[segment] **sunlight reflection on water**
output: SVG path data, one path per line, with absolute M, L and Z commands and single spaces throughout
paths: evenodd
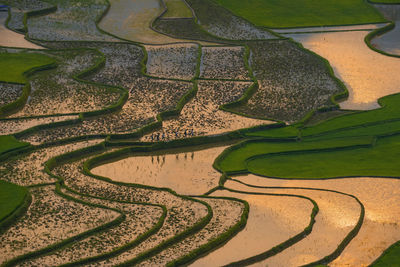
M 324 33 L 302 34 L 291 34 L 285 35 L 301 43 L 304 47 L 314 52 L 327 59 L 333 68 L 337 77 L 343 81 L 349 90 L 349 98 L 340 104 L 341 108 L 346 109 L 360 109 L 364 110 L 378 108 L 377 99 L 390 94 L 400 92 L 400 75 L 398 75 L 400 68 L 400 59 L 385 56 L 374 51 L 368 48 L 363 39 L 369 32 L 359 31 L 361 32 L 338 32 Z

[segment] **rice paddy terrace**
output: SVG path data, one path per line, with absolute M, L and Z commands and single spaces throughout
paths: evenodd
M 0 266 L 181 266 L 400 266 L 400 111 L 399 0 L 330 0 L 320 4 L 314 1 L 264 0 L 0 0 L 4 10 L 0 16 Z

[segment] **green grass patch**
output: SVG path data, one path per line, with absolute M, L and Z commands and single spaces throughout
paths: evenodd
M 258 26 L 264 26 L 273 28 L 290 27 L 320 26 L 325 25 L 361 24 L 368 23 L 381 22 L 385 21 L 382 15 L 375 9 L 363 0 L 295 0 L 248 0 L 244 1 L 240 0 L 215 0 L 220 4 L 235 14 L 248 20 Z M 387 2 L 392 0 L 383 0 Z
M 400 176 L 400 164 L 397 163 L 400 156 L 400 135 L 388 137 L 379 139 L 375 146 L 369 148 L 339 149 L 331 151 L 317 152 L 310 152 L 304 151 L 300 153 L 292 153 L 277 155 L 268 155 L 259 157 L 249 161 L 247 165 L 249 172 L 266 176 L 285 178 L 326 178 L 350 176 L 377 176 L 396 177 Z
M 371 267 L 379 267 L 396 266 L 400 266 L 400 241 L 391 246 L 371 265 Z
M 299 134 L 299 129 L 293 126 L 286 126 L 288 127 L 266 129 L 258 131 L 247 133 L 246 132 L 246 136 L 253 137 L 253 136 L 258 137 L 277 138 L 293 138 L 298 136 Z
M 377 123 L 381 121 L 387 120 L 391 120 L 395 119 L 400 118 L 400 107 L 398 104 L 400 100 L 400 94 L 397 94 L 384 97 L 378 100 L 382 107 L 378 109 L 348 114 L 342 116 L 327 120 L 313 126 L 307 127 L 302 130 L 302 136 L 318 135 L 330 131 L 337 131 L 337 130 L 351 127 L 360 126 L 367 123 Z
M 241 171 L 243 172 L 247 171 L 246 160 L 249 158 L 260 155 L 271 153 L 280 153 L 284 152 L 308 150 L 319 149 L 326 149 L 340 147 L 345 147 L 357 145 L 367 145 L 372 143 L 372 137 L 365 137 L 361 138 L 357 137 L 358 138 L 352 138 L 329 140 L 325 140 L 309 142 L 305 141 L 301 142 L 269 142 L 264 140 L 256 141 L 250 141 L 242 143 L 232 147 L 226 154 L 216 160 L 216 166 L 221 170 L 227 172 L 237 172 Z M 294 170 L 296 169 L 291 167 L 289 168 Z
M 0 81 L 7 82 L 22 83 L 26 83 L 26 78 L 24 75 L 28 70 L 42 66 L 51 64 L 55 62 L 52 58 L 41 54 L 25 53 L 0 53 Z
M 187 5 L 182 1 L 184 0 L 168 0 L 166 1 L 167 11 L 163 17 L 166 18 L 190 18 L 193 16 L 191 11 Z
M 24 187 L 19 186 L 5 181 L 0 180 L 0 221 L 1 221 L 7 217 L 15 210 L 24 202 L 24 199 L 28 192 L 28 190 Z
M 383 136 L 392 134 L 400 132 L 400 119 L 399 121 L 379 122 L 375 124 L 371 125 L 363 125 L 356 127 L 349 128 L 330 132 L 313 137 L 305 137 L 304 140 L 316 140 L 336 138 L 352 137 L 361 136 Z
M 10 151 L 24 147 L 29 146 L 30 144 L 25 142 L 21 142 L 16 139 L 15 137 L 5 135 L 7 136 L 0 136 L 0 155 L 9 151 Z

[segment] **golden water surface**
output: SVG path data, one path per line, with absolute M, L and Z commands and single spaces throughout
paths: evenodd
M 333 68 L 337 77 L 343 81 L 349 90 L 349 98 L 340 104 L 341 108 L 346 109 L 360 109 L 364 110 L 378 108 L 377 99 L 390 94 L 400 92 L 400 58 L 389 57 L 376 52 L 368 48 L 364 41 L 364 37 L 368 34 L 368 31 L 359 31 L 357 32 L 339 32 L 323 33 L 293 34 L 285 35 L 300 43 L 306 48 L 318 54 L 328 60 Z

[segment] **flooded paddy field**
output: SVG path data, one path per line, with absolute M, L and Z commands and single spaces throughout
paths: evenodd
M 399 209 L 397 203 L 399 200 L 398 192 L 400 180 L 387 178 L 372 178 L 368 177 L 350 178 L 335 179 L 331 180 L 305 181 L 269 179 L 252 175 L 247 175 L 233 178 L 247 184 L 266 187 L 277 187 L 269 190 L 276 192 L 282 192 L 288 190 L 287 187 L 299 187 L 299 189 L 289 189 L 295 192 L 300 192 L 302 187 L 335 190 L 356 196 L 365 207 L 365 217 L 360 231 L 356 236 L 349 244 L 338 258 L 333 261 L 329 266 L 366 266 L 370 264 L 388 247 L 395 242 L 400 239 Z M 344 213 L 339 216 L 335 217 L 339 224 L 346 222 L 342 220 L 344 214 L 349 215 L 356 212 L 345 208 L 349 204 L 343 203 L 343 207 L 340 203 L 337 203 L 336 212 Z M 252 188 L 252 190 L 260 190 L 260 188 Z M 326 201 L 334 201 L 327 197 Z
M 62 116 L 44 117 L 30 118 L 22 119 L 18 118 L 12 119 L 6 119 L 0 120 L 0 134 L 5 135 L 14 134 L 22 131 L 39 125 L 48 124 L 56 122 L 67 121 L 73 120 L 78 118 L 77 114 L 72 116 Z
M 226 234 L 229 229 L 239 222 L 244 210 L 244 204 L 236 200 L 231 199 L 202 197 L 197 199 L 203 201 L 209 204 L 213 211 L 213 217 L 207 225 L 202 230 L 165 250 L 161 253 L 147 260 L 142 263 L 144 266 L 165 265 L 170 262 L 184 256 L 199 247 L 206 245 L 208 241 L 218 238 L 221 234 Z
M 391 245 L 400 240 L 399 179 L 363 177 L 328 180 L 281 180 L 244 174 L 249 162 L 258 155 L 295 149 L 301 158 L 305 149 L 355 149 L 375 145 L 375 135 L 396 134 L 398 121 L 397 110 L 393 99 L 381 112 L 356 116 L 353 122 L 349 111 L 340 110 L 336 102 L 346 91 L 335 75 L 345 84 L 350 96 L 340 107 L 346 109 L 372 109 L 378 107 L 377 98 L 400 91 L 397 72 L 399 59 L 374 52 L 364 42 L 364 36 L 388 23 L 342 26 L 282 29 L 275 34 L 266 28 L 258 27 L 209 0 L 132 0 L 41 1 L 3 0 L 10 8 L 9 28 L 20 32 L 49 49 L 23 51 L 51 57 L 57 66 L 25 77 L 32 89 L 25 105 L 0 119 L 0 134 L 22 146 L 10 149 L 0 141 L 0 179 L 26 188 L 30 194 L 0 226 L 0 265 L 9 261 L 22 266 L 84 265 L 89 266 L 219 266 L 223 265 L 298 266 L 315 262 L 330 266 L 368 266 Z M 39 48 L 5 27 L 6 12 L 1 12 L 0 45 Z M 23 94 L 23 85 L 0 82 L 0 107 L 12 103 Z M 393 30 L 373 39 L 372 44 L 383 51 L 396 54 L 397 25 Z M 317 109 L 322 126 L 311 122 L 303 129 L 309 115 Z M 348 116 L 346 120 L 329 120 L 327 109 L 338 116 Z M 390 20 L 396 21 L 391 9 L 382 8 L 381 12 Z M 5 47 L 0 50 L 5 53 L 18 53 L 22 49 Z M 325 133 L 327 128 L 333 132 L 313 138 L 312 133 Z M 40 12 L 24 19 L 28 11 Z M 3 201 L 0 195 L 0 216 Z
M 381 5 L 375 4 L 374 7 L 378 9 L 382 13 L 386 19 L 393 21 L 395 24 L 394 28 L 388 32 L 373 38 L 371 42 L 373 46 L 379 49 L 388 53 L 400 56 L 400 4 L 396 5 L 392 4 L 393 5 Z
M 227 244 L 193 263 L 191 266 L 220 266 L 256 255 L 268 250 L 302 231 L 309 223 L 313 205 L 310 200 L 294 197 L 270 195 L 255 195 L 231 192 L 225 190 L 212 193 L 212 196 L 218 196 L 233 197 L 244 200 L 249 204 L 250 208 L 249 217 L 245 229 L 232 238 Z
M 90 0 L 84 2 L 63 0 L 55 2 L 57 9 L 56 11 L 42 16 L 35 16 L 28 19 L 26 24 L 28 31 L 28 38 L 49 41 L 82 41 L 86 40 L 95 41 L 117 41 L 119 40 L 100 31 L 97 27 L 96 22 L 107 9 L 107 1 L 103 0 Z
M 374 109 L 379 107 L 377 99 L 390 94 L 400 92 L 400 77 L 396 74 L 398 69 L 400 69 L 400 60 L 397 58 L 391 58 L 373 51 L 365 44 L 364 39 L 369 32 L 360 31 L 358 32 L 340 32 L 284 35 L 300 43 L 305 47 L 327 59 L 333 68 L 336 74 L 345 84 L 350 93 L 348 99 L 340 103 L 341 109 Z
M 188 103 L 184 106 L 178 117 L 163 121 L 163 125 L 162 129 L 144 136 L 141 140 L 146 141 L 158 141 L 173 140 L 197 136 L 213 135 L 225 133 L 243 128 L 247 128 L 259 125 L 273 123 L 272 121 L 249 118 L 228 112 L 220 110 L 221 105 L 233 102 L 239 99 L 252 83 L 248 82 L 224 81 L 200 80 L 198 83 L 198 90 L 196 96 Z
M 214 2 L 210 1 L 191 0 L 187 0 L 188 5 L 192 8 L 197 17 L 197 21 L 203 29 L 215 36 L 225 39 L 240 40 L 274 39 L 278 38 L 265 29 L 257 28 L 246 20 L 234 15 Z
M 114 257 L 100 262 L 103 265 L 108 266 L 134 259 L 141 253 L 145 253 L 166 240 L 174 239 L 174 236 L 190 229 L 208 216 L 208 209 L 204 202 L 198 201 L 191 198 L 184 198 L 168 191 L 155 188 L 140 187 L 111 183 L 107 181 L 95 179 L 86 175 L 81 172 L 83 160 L 77 162 L 64 164 L 54 169 L 52 173 L 62 176 L 65 180 L 65 185 L 81 193 L 85 193 L 93 196 L 106 198 L 110 200 L 114 200 L 128 202 L 137 202 L 162 205 L 168 210 L 167 215 L 162 226 L 156 235 L 152 235 L 137 246 L 133 247 Z
M 164 44 L 182 42 L 189 42 L 185 40 L 173 38 L 159 33 L 155 31 L 150 27 L 153 21 L 163 12 L 164 8 L 159 0 L 110 0 L 111 6 L 105 17 L 101 21 L 98 26 L 105 31 L 127 40 L 148 44 Z
M 110 9 L 105 17 L 101 21 L 98 27 L 119 37 L 133 41 L 145 43 L 171 43 L 179 41 L 179 40 L 162 35 L 152 30 L 149 26 L 153 19 L 160 15 L 163 9 L 159 1 L 153 0 L 149 1 L 145 0 L 136 0 L 132 1 L 128 0 L 112 0 Z
M 99 116 L 87 119 L 80 123 L 66 127 L 53 128 L 35 132 L 22 137 L 21 140 L 25 140 L 30 142 L 36 144 L 63 139 L 72 136 L 119 134 L 130 133 L 134 132 L 139 128 L 144 126 L 152 122 L 156 121 L 156 117 L 159 113 L 175 109 L 177 104 L 182 97 L 192 89 L 193 84 L 189 82 L 185 82 L 169 80 L 162 80 L 146 78 L 136 79 L 137 82 L 129 92 L 129 96 L 127 101 L 121 110 L 104 116 Z
M 28 12 L 36 12 L 44 9 L 48 9 L 52 7 L 53 6 L 49 3 L 38 0 L 26 1 L 20 1 L 16 0 L 13 4 L 9 10 L 10 14 L 10 17 L 7 25 L 11 30 L 16 31 L 24 32 L 26 29 L 25 30 L 24 19 L 24 14 Z M 6 0 L 2 3 L 7 4 L 11 2 L 10 0 Z
M 17 256 L 26 254 L 30 252 L 44 248 L 48 246 L 62 241 L 67 238 L 72 237 L 96 227 L 116 219 L 119 214 L 113 211 L 96 207 L 84 205 L 64 198 L 55 192 L 54 186 L 33 188 L 30 190 L 33 199 L 32 203 L 27 212 L 18 222 L 2 234 L 2 241 L 0 261 L 3 263 Z
M 217 79 L 247 80 L 250 80 L 249 74 L 245 64 L 245 47 L 206 47 L 202 47 L 202 52 L 200 70 L 200 78 Z
M 123 211 L 127 217 L 118 227 L 114 227 L 96 235 L 88 237 L 79 242 L 75 242 L 73 245 L 52 253 L 40 258 L 27 261 L 22 264 L 23 266 L 42 265 L 57 265 L 64 264 L 75 261 L 100 255 L 104 253 L 109 253 L 114 250 L 124 246 L 128 246 L 138 238 L 152 228 L 161 218 L 163 211 L 161 207 L 142 204 L 124 203 L 113 201 L 86 197 L 63 190 L 63 193 L 68 195 L 91 203 L 98 204 L 117 209 Z
M 152 46 L 148 45 L 145 46 L 148 55 L 146 67 L 147 73 L 149 75 L 164 78 L 169 78 L 191 80 L 196 74 L 196 68 L 198 59 L 199 49 L 198 45 L 194 44 L 177 44 L 173 45 Z
M 135 183 L 149 185 L 164 188 L 170 188 L 180 194 L 191 195 L 200 195 L 205 193 L 218 185 L 220 174 L 212 166 L 213 160 L 228 146 L 219 146 L 219 147 L 188 149 L 171 149 L 167 151 L 161 151 L 157 153 L 152 153 L 148 155 L 136 155 L 97 167 L 92 170 L 94 174 L 109 178 L 115 181 L 127 183 Z
M 299 266 L 313 262 L 322 258 L 334 252 L 337 247 L 340 243 L 356 225 L 360 215 L 361 209 L 359 203 L 350 197 L 333 192 L 308 190 L 304 189 L 272 189 L 252 188 L 229 180 L 225 185 L 227 188 L 241 191 L 250 192 L 299 195 L 308 197 L 314 200 L 318 206 L 319 210 L 311 234 L 306 237 L 302 240 L 283 251 L 277 255 L 259 263 L 274 266 Z M 292 212 L 283 207 L 280 214 L 288 212 L 286 216 L 291 216 Z
M 55 178 L 50 176 L 44 171 L 46 162 L 53 157 L 59 155 L 79 149 L 97 144 L 104 140 L 97 139 L 99 140 L 82 141 L 69 144 L 42 148 L 19 157 L 18 159 L 13 159 L 0 163 L 0 171 L 2 179 L 23 186 L 30 186 L 38 184 L 51 183 L 56 182 Z
M 114 88 L 110 88 L 100 84 L 95 84 L 83 83 L 77 80 L 76 76 L 93 66 L 101 60 L 101 55 L 92 50 L 72 50 L 68 51 L 55 51 L 47 53 L 43 52 L 51 57 L 55 58 L 59 64 L 57 68 L 39 72 L 30 77 L 31 93 L 24 107 L 19 111 L 9 117 L 20 117 L 77 113 L 87 111 L 101 109 L 116 103 L 121 96 L 122 92 Z
M 8 12 L 0 12 L 0 36 L 2 37 L 0 40 L 0 46 L 13 47 L 27 48 L 34 49 L 41 49 L 43 48 L 30 42 L 25 39 L 23 34 L 18 33 L 8 29 L 5 24 L 8 16 Z M 8 25 L 12 28 L 10 24 L 14 20 L 10 20 L 9 24 Z
M 259 84 L 259 88 L 251 98 L 243 105 L 237 107 L 233 110 L 251 116 L 279 120 L 289 122 L 294 122 L 304 117 L 309 111 L 326 106 L 332 106 L 331 97 L 344 91 L 335 80 L 329 75 L 328 68 L 321 59 L 314 55 L 308 53 L 301 49 L 295 44 L 286 40 L 282 41 L 258 41 L 249 43 L 250 53 L 250 65 Z

